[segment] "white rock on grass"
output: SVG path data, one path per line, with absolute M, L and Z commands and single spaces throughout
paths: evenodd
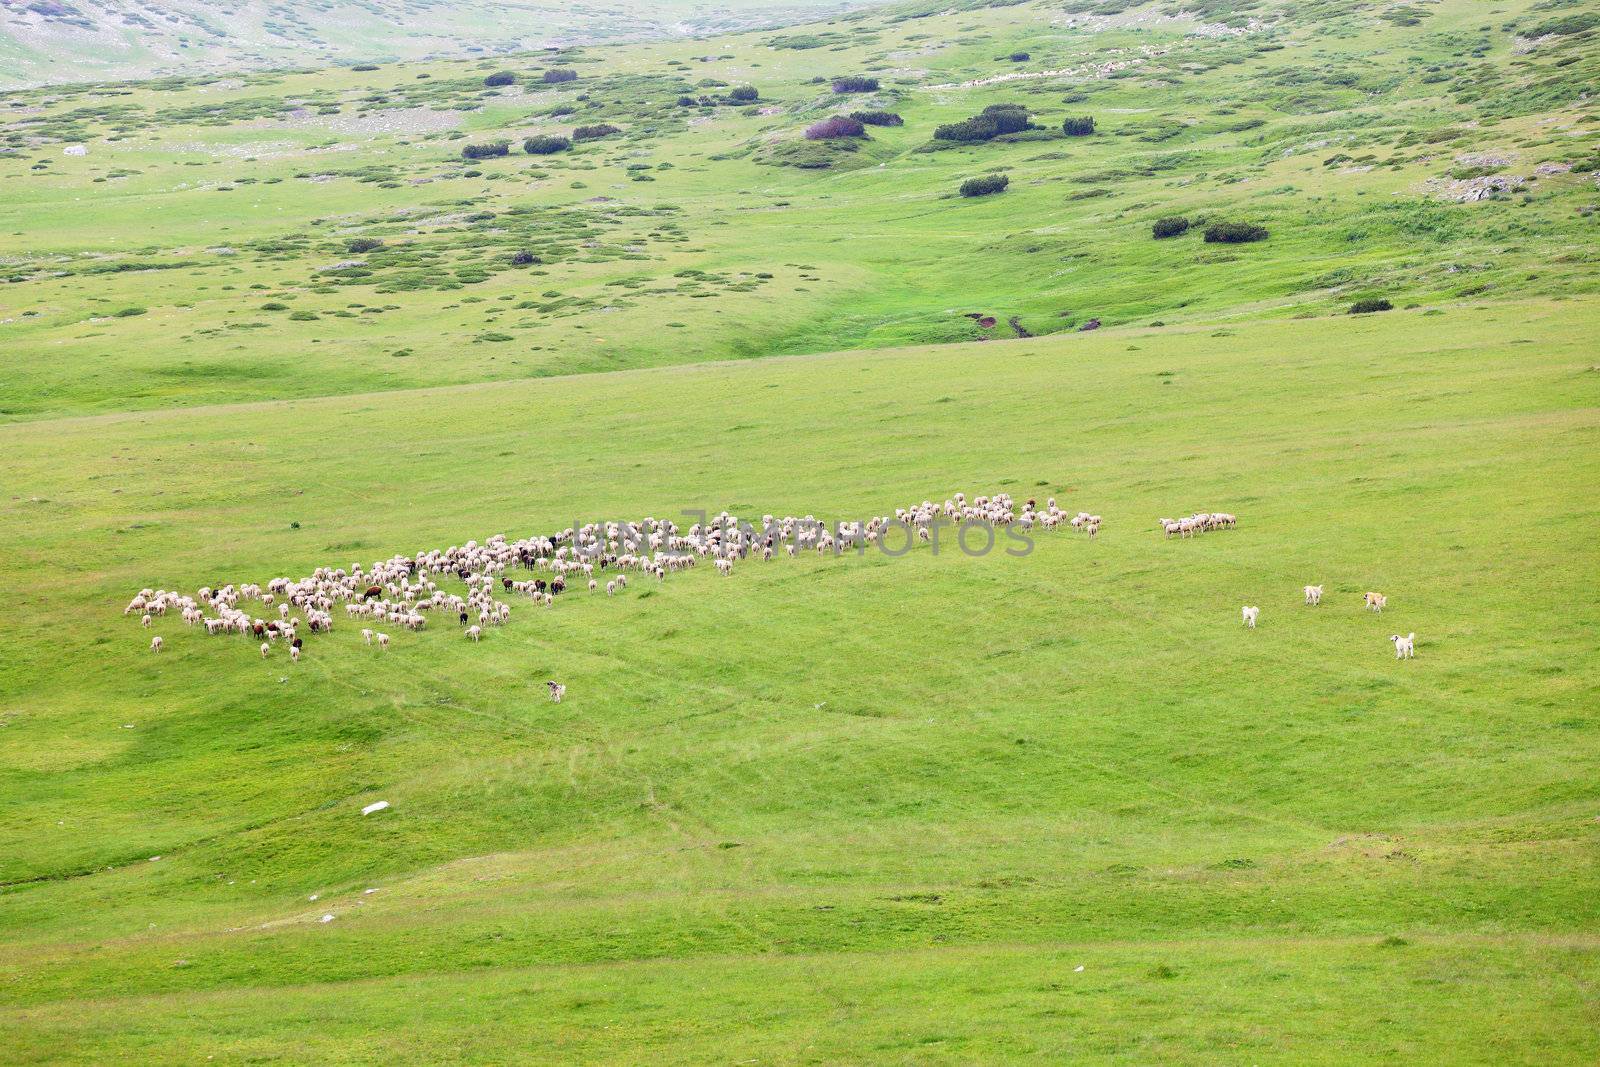
M 363 816 L 367 815 L 388 809 L 390 805 L 388 801 L 378 801 L 364 807 L 361 812 Z

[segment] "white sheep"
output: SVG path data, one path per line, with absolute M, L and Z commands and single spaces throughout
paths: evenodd
M 366 645 L 370 647 L 373 643 L 374 631 L 368 628 L 362 628 L 361 633 Z
M 380 649 L 386 651 L 389 644 L 389 637 L 386 633 L 378 632 L 375 634 Z
M 1305 585 L 1304 589 L 1305 603 L 1311 606 L 1315 606 L 1319 604 L 1323 591 L 1323 585 Z
M 482 628 L 477 625 L 468 627 L 464 634 L 474 642 L 480 641 L 482 634 Z
M 1415 631 L 1407 635 L 1391 635 L 1390 639 L 1394 646 L 1397 659 L 1404 659 L 1415 658 Z
M 297 663 L 300 657 L 300 647 L 291 645 L 290 650 L 290 657 L 292 662 Z
M 162 650 L 163 644 L 163 638 L 158 635 L 152 638 L 150 647 L 152 652 L 158 653 Z
M 1242 616 L 1244 624 L 1250 628 L 1255 628 L 1258 620 L 1260 610 L 1258 606 L 1244 606 L 1242 609 Z

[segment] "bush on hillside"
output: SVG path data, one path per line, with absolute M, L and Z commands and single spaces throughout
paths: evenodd
M 848 93 L 871 92 L 877 91 L 881 85 L 876 77 L 862 76 L 845 76 L 833 79 L 831 88 L 834 93 Z
M 828 140 L 866 136 L 864 125 L 861 121 L 846 115 L 835 115 L 817 122 L 808 127 L 804 133 L 807 140 Z
M 490 87 L 503 86 L 513 84 L 516 80 L 516 76 L 513 72 L 507 71 L 501 71 L 489 75 L 483 79 L 483 85 Z
M 1370 298 L 1357 301 L 1348 310 L 1348 314 L 1365 314 L 1393 310 L 1392 302 L 1384 298 Z
M 574 141 L 591 140 L 598 139 L 621 132 L 619 127 L 606 123 L 575 127 L 571 136 Z
M 1081 116 L 1079 117 L 1069 117 L 1064 120 L 1062 128 L 1065 135 L 1070 136 L 1086 136 L 1094 134 L 1096 125 L 1094 117 Z
M 752 86 L 740 86 L 733 89 L 729 92 L 729 98 L 734 101 L 745 102 L 754 101 L 759 98 L 758 90 Z
M 524 249 L 518 251 L 511 256 L 510 261 L 514 266 L 523 266 L 539 264 L 543 262 L 541 258 L 530 251 Z
M 577 79 L 577 72 L 571 69 L 553 68 L 543 72 L 542 81 L 548 84 L 555 84 L 573 81 Z
M 1031 124 L 1029 111 L 1025 106 L 1018 104 L 1005 103 L 987 106 L 980 115 L 993 121 L 1001 134 L 1020 132 L 1030 128 Z
M 568 138 L 556 135 L 533 135 L 524 140 L 523 148 L 526 153 L 532 155 L 547 155 L 571 149 L 572 141 Z
M 1152 234 L 1154 238 L 1161 239 L 1181 235 L 1189 229 L 1190 223 L 1186 217 L 1177 216 L 1160 218 L 1152 224 Z
M 504 140 L 480 144 L 470 144 L 462 148 L 461 155 L 467 159 L 479 159 L 509 155 L 509 142 Z
M 964 197 L 978 197 L 998 193 L 1002 191 L 1009 185 L 1009 178 L 1001 173 L 968 179 L 959 188 L 959 194 Z
M 1008 58 L 1013 62 L 1025 62 L 1031 59 L 1030 53 L 1023 51 L 1019 51 L 1011 54 Z
M 986 117 L 974 117 L 954 123 L 942 124 L 936 127 L 933 136 L 937 140 L 959 143 L 973 143 L 987 141 L 998 135 L 998 127 L 994 121 Z
M 904 125 L 904 120 L 899 114 L 887 111 L 858 111 L 850 113 L 849 117 L 866 125 L 889 127 L 895 127 Z
M 1017 133 L 1031 128 L 1030 114 L 1025 106 L 1017 104 L 996 104 L 985 108 L 980 114 L 956 123 L 942 124 L 934 130 L 934 139 L 961 143 L 970 143 L 986 141 L 1003 134 Z
M 376 250 L 381 248 L 385 245 L 382 239 L 373 237 L 355 237 L 346 240 L 346 248 L 349 253 L 358 254 Z
M 1266 229 L 1258 225 L 1233 222 L 1224 222 L 1211 225 L 1204 232 L 1204 241 L 1208 243 L 1248 243 L 1266 239 L 1269 235 Z

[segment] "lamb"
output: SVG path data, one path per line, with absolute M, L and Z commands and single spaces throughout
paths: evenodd
M 152 652 L 158 653 L 162 650 L 163 644 L 163 638 L 158 635 L 152 638 L 150 647 Z
M 152 615 L 147 613 L 142 616 L 141 625 L 145 628 L 149 628 L 152 622 Z
M 389 637 L 386 633 L 378 632 L 376 636 L 380 649 L 386 651 L 389 644 Z
M 1390 639 L 1394 646 L 1397 659 L 1404 659 L 1415 658 L 1415 631 L 1405 636 L 1397 635 L 1391 635 Z
M 291 661 L 297 664 L 300 656 L 300 647 L 296 645 L 292 645 L 289 649 Z
M 1311 606 L 1315 606 L 1319 604 L 1323 591 L 1323 585 L 1306 585 L 1304 588 L 1305 604 Z
M 553 702 L 558 704 L 561 702 L 566 690 L 566 686 L 551 680 L 546 683 L 548 688 L 550 697 Z
M 475 642 L 480 641 L 482 634 L 482 630 L 481 626 L 476 625 L 468 627 L 464 634 L 471 640 Z
M 261 658 L 266 659 L 270 654 L 271 647 L 269 642 L 263 642 L 260 646 Z
M 1244 606 L 1242 609 L 1242 616 L 1244 624 L 1250 628 L 1255 628 L 1258 620 L 1260 610 L 1258 606 Z
M 373 642 L 374 632 L 368 628 L 363 628 L 361 631 L 362 636 L 366 645 L 370 647 Z

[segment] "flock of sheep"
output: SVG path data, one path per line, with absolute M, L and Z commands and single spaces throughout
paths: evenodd
M 194 595 L 144 588 L 127 605 L 124 615 L 138 614 L 145 628 L 170 611 L 210 635 L 249 636 L 266 659 L 281 641 L 295 663 L 305 648 L 301 630 L 317 635 L 332 631 L 337 607 L 351 620 L 373 623 L 360 629 L 365 644 L 386 652 L 392 638 L 382 624 L 420 632 L 434 616 L 452 617 L 473 643 L 511 618 L 511 604 L 500 597 L 521 597 L 548 608 L 573 584 L 583 584 L 590 593 L 613 595 L 626 587 L 631 573 L 652 576 L 659 581 L 708 557 L 721 575 L 730 575 L 736 563 L 756 556 L 770 562 L 780 550 L 792 558 L 802 551 L 839 554 L 878 545 L 897 527 L 920 541 L 936 540 L 938 524 L 980 523 L 1023 530 L 1068 527 L 1095 538 L 1102 517 L 1081 511 L 1069 517 L 1051 497 L 1041 508 L 1030 498 L 1019 509 L 1008 493 L 973 498 L 957 492 L 940 505 L 927 500 L 866 521 L 826 524 L 811 516 L 763 517 L 759 529 L 725 512 L 683 529 L 670 520 L 647 518 L 637 523 L 593 523 L 509 542 L 505 536 L 376 561 L 370 567 L 320 568 L 300 579 L 274 578 L 263 586 L 251 583 L 200 587 Z M 1179 520 L 1160 519 L 1165 536 L 1188 537 L 1237 525 L 1235 515 L 1204 511 Z M 1398 658 L 1414 657 L 1414 634 L 1391 636 Z M 465 595 L 444 590 L 438 583 L 451 575 L 465 585 Z M 1368 591 L 1366 607 L 1381 613 L 1387 597 Z M 552 701 L 560 703 L 566 687 L 552 680 L 546 684 Z M 1322 586 L 1305 586 L 1306 604 L 1320 604 Z M 1243 622 L 1256 627 L 1260 607 L 1244 606 Z M 156 634 L 149 648 L 160 653 L 165 641 Z M 532 577 L 514 578 L 507 572 L 524 572 Z
M 1019 508 L 1007 493 L 968 499 L 958 492 L 941 504 L 925 501 L 864 522 L 840 522 L 830 527 L 812 516 L 763 517 L 759 529 L 725 512 L 684 529 L 670 520 L 589 524 L 544 536 L 508 541 L 504 536 L 377 561 L 369 567 L 319 568 L 301 579 L 274 578 L 264 586 L 251 583 L 200 587 L 193 596 L 170 590 L 143 589 L 127 604 L 124 615 L 138 614 L 146 628 L 171 611 L 212 636 L 241 635 L 257 639 L 263 659 L 282 641 L 296 663 L 304 646 L 302 629 L 311 634 L 331 632 L 340 605 L 349 620 L 372 622 L 360 631 L 366 644 L 385 652 L 392 639 L 382 624 L 418 632 L 437 616 L 454 617 L 469 640 L 480 641 L 488 629 L 508 622 L 512 605 L 499 597 L 522 597 L 549 608 L 570 584 L 583 583 L 589 592 L 613 595 L 626 587 L 631 573 L 660 579 L 710 557 L 720 574 L 730 575 L 736 562 L 756 556 L 769 561 L 782 551 L 792 558 L 802 551 L 839 554 L 880 544 L 897 527 L 924 542 L 935 537 L 938 524 L 982 523 L 1025 530 L 1066 526 L 1095 537 L 1102 519 L 1083 511 L 1069 516 L 1050 498 L 1042 508 L 1030 499 Z M 437 580 L 451 575 L 465 584 L 465 596 L 442 589 Z M 551 680 L 550 699 L 559 703 L 566 688 Z M 160 652 L 164 643 L 160 635 L 151 638 L 151 651 Z M 526 572 L 532 577 L 516 579 L 506 572 Z

